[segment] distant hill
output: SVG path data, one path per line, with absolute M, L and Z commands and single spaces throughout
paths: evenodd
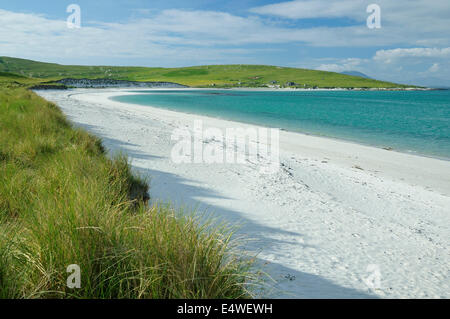
M 114 80 L 171 82 L 194 87 L 262 87 L 273 86 L 307 88 L 383 88 L 406 87 L 403 85 L 355 76 L 331 72 L 294 68 L 260 65 L 212 65 L 176 68 L 140 67 L 90 66 L 62 65 L 8 57 L 0 57 L 0 72 L 12 72 L 23 76 L 51 80 L 57 80 L 67 78 L 109 79 Z
M 367 75 L 361 72 L 357 71 L 343 71 L 345 72 L 341 72 L 341 74 L 353 76 L 357 76 L 369 79 L 370 79 L 372 78 Z

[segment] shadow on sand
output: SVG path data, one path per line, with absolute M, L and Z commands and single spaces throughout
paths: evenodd
M 310 246 L 306 244 L 292 241 L 275 239 L 271 236 L 278 235 L 284 235 L 284 237 L 300 237 L 300 234 L 259 224 L 252 220 L 246 218 L 242 212 L 232 210 L 224 207 L 211 205 L 201 199 L 216 198 L 228 199 L 222 195 L 212 190 L 198 185 L 196 181 L 186 179 L 174 174 L 157 170 L 133 166 L 133 160 L 148 160 L 150 165 L 152 160 L 160 160 L 164 158 L 136 151 L 137 145 L 104 136 L 99 128 L 91 125 L 78 124 L 76 125 L 84 128 L 102 138 L 104 146 L 108 149 L 110 154 L 121 152 L 127 154 L 135 171 L 142 176 L 147 177 L 151 180 L 150 194 L 152 199 L 161 202 L 169 202 L 174 206 L 190 211 L 194 209 L 208 212 L 232 225 L 240 225 L 238 235 L 251 239 L 242 246 L 246 251 L 257 252 L 262 250 L 274 256 L 276 261 L 281 247 L 288 245 L 301 245 L 305 248 Z M 360 290 L 340 286 L 320 276 L 299 271 L 274 262 L 269 262 L 257 257 L 256 265 L 271 277 L 267 282 L 267 287 L 259 297 L 270 298 L 378 298 L 374 295 Z

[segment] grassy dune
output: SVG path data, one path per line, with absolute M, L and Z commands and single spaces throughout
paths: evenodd
M 0 88 L 13 88 L 28 87 L 39 83 L 43 80 L 38 79 L 30 78 L 11 73 L 5 72 L 0 72 Z
M 349 88 L 381 88 L 406 87 L 403 85 L 355 76 L 351 76 L 338 73 L 313 70 L 261 65 L 217 65 L 176 68 L 123 67 L 101 66 L 70 66 L 32 61 L 28 60 L 5 57 L 0 57 L 0 71 L 17 73 L 24 76 L 52 80 L 70 77 L 77 78 L 104 78 L 139 81 L 167 81 L 195 87 L 208 87 L 212 86 L 221 87 L 256 87 L 265 86 L 273 81 L 278 85 L 287 86 L 287 82 L 294 82 L 296 87 L 309 87 L 330 88 L 334 87 Z
M 148 207 L 144 203 L 148 188 L 146 182 L 133 174 L 125 156 L 107 157 L 100 140 L 79 129 L 72 127 L 57 107 L 24 88 L 31 80 L 4 74 L 0 90 L 0 298 L 240 298 L 249 297 L 246 286 L 254 276 L 249 272 L 250 262 L 236 254 L 230 239 L 231 233 L 226 227 L 202 223 L 193 215 L 177 213 L 169 207 L 155 205 Z M 66 270 L 69 264 L 79 264 L 81 271 L 81 289 L 69 289 L 66 284 L 68 274 Z

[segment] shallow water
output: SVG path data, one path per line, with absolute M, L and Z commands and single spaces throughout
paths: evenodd
M 178 111 L 267 126 L 282 128 L 287 130 L 354 141 L 359 143 L 447 159 L 450 159 L 450 91 L 242 91 L 220 90 L 163 90 L 159 91 L 136 91 L 136 95 L 127 95 L 112 98 L 117 101 L 157 107 Z

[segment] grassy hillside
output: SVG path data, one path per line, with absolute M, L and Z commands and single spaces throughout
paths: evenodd
M 30 78 L 12 73 L 4 72 L 0 72 L 0 87 L 3 88 L 11 88 L 26 87 L 38 84 L 44 80 L 38 79 Z
M 24 88 L 34 80 L 8 74 L 0 74 L 4 81 L 0 86 L 0 298 L 240 298 L 249 296 L 245 287 L 251 276 L 248 270 L 249 262 L 234 254 L 230 245 L 230 233 L 227 229 L 199 223 L 198 219 L 175 212 L 168 207 L 144 205 L 148 183 L 132 174 L 126 159 L 122 155 L 109 160 L 99 140 L 80 129 L 73 128 L 57 107 Z M 67 266 L 78 263 L 81 270 L 81 289 L 67 288 Z
M 176 68 L 119 67 L 105 66 L 69 66 L 5 57 L 0 57 L 0 71 L 11 72 L 25 76 L 53 80 L 69 77 L 78 78 L 105 78 L 140 81 L 161 81 L 174 82 L 185 85 L 199 87 L 258 87 L 273 84 L 283 86 L 328 88 L 333 87 L 352 88 L 382 88 L 405 87 L 402 85 L 354 76 L 322 71 L 293 68 L 258 65 L 217 65 Z

